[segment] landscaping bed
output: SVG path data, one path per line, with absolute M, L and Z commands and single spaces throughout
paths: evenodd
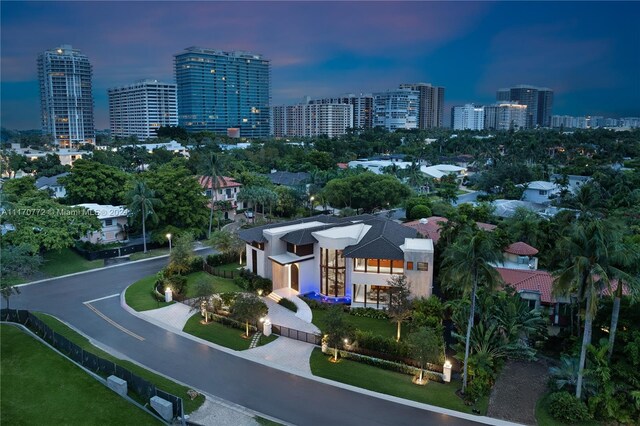
M 310 358 L 311 371 L 314 375 L 374 391 L 467 413 L 472 413 L 473 408 L 478 409 L 482 415 L 486 412 L 488 398 L 481 399 L 477 405 L 473 407 L 465 405 L 463 401 L 456 395 L 456 391 L 462 386 L 458 381 L 444 384 L 431 381 L 426 386 L 419 386 L 412 383 L 412 376 L 382 369 L 350 360 L 340 359 L 338 363 L 328 362 L 329 356 L 322 353 L 320 349 L 315 348 Z
M 2 384 L 0 396 L 2 417 L 7 423 L 40 425 L 53 424 L 121 424 L 154 425 L 162 423 L 147 413 L 123 399 L 78 368 L 74 364 L 15 327 L 8 325 L 2 325 L 1 359 L 2 367 Z
M 215 321 L 210 321 L 204 325 L 204 320 L 199 312 L 190 317 L 183 329 L 183 331 L 190 334 L 213 343 L 238 351 L 249 349 L 251 339 L 242 337 L 244 334 L 244 329 L 241 327 L 237 328 L 228 326 Z M 270 337 L 261 336 L 258 346 L 264 345 L 276 339 L 276 335 L 272 334 Z
M 157 279 L 156 275 L 150 275 L 134 283 L 125 290 L 125 300 L 128 306 L 139 312 L 167 306 L 176 302 L 171 302 L 167 303 L 158 299 L 154 294 L 154 286 Z
M 367 331 L 389 338 L 396 338 L 397 326 L 386 319 L 369 318 L 351 315 L 345 316 L 346 321 L 356 329 Z M 317 326 L 322 331 L 325 325 L 324 319 L 328 312 L 326 309 L 312 308 L 313 324 Z M 404 325 L 402 330 L 403 334 L 407 331 L 408 327 Z

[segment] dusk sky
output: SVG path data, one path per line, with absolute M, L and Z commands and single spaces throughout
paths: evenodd
M 555 91 L 554 114 L 581 115 L 602 115 L 612 117 L 640 116 L 640 2 L 234 2 L 1 2 L 1 126 L 13 129 L 40 128 L 36 57 L 39 52 L 67 43 L 87 54 L 93 66 L 93 89 L 97 129 L 108 128 L 107 88 L 147 78 L 173 82 L 173 55 L 192 45 L 223 50 L 245 50 L 263 54 L 272 63 L 272 104 L 295 103 L 305 95 L 315 97 L 348 93 L 373 92 L 396 88 L 400 83 L 425 82 L 445 87 L 446 115 L 453 104 L 494 102 L 496 89 L 520 83 L 550 87 Z

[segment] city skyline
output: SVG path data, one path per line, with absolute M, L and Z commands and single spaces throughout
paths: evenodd
M 271 105 L 299 103 L 305 94 L 314 98 L 338 96 L 344 93 L 391 91 L 406 81 L 424 82 L 446 88 L 444 112 L 448 114 L 452 105 L 494 103 L 496 90 L 523 83 L 554 89 L 554 114 L 580 115 L 589 114 L 615 117 L 640 116 L 640 57 L 640 38 L 634 24 L 640 10 L 638 3 L 571 2 L 565 3 L 406 2 L 402 3 L 254 3 L 194 2 L 70 3 L 66 2 L 26 3 L 2 2 L 2 108 L 0 120 L 5 128 L 40 129 L 40 104 L 36 62 L 37 54 L 62 44 L 71 44 L 88 57 L 94 68 L 93 89 L 96 129 L 108 128 L 107 89 L 145 79 L 174 82 L 173 55 L 193 45 L 222 50 L 245 50 L 261 54 L 272 63 Z M 60 26 L 61 20 L 77 23 L 72 26 Z

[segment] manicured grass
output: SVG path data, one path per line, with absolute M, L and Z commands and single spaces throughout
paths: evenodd
M 40 313 L 33 313 L 40 319 L 56 332 L 84 349 L 96 355 L 116 363 L 126 369 L 152 383 L 158 388 L 182 398 L 183 398 L 185 412 L 190 413 L 196 410 L 204 403 L 204 397 L 200 395 L 192 401 L 187 394 L 188 387 L 176 383 L 169 379 L 154 373 L 129 361 L 119 359 L 91 344 L 87 339 L 70 328 L 52 316 Z
M 131 308 L 139 312 L 166 306 L 175 302 L 165 303 L 167 302 L 158 302 L 153 295 L 153 287 L 156 281 L 156 275 L 150 275 L 136 282 L 127 288 L 125 294 L 125 301 Z
M 390 371 L 349 360 L 342 359 L 337 363 L 328 362 L 329 356 L 322 353 L 317 347 L 312 353 L 310 359 L 311 370 L 314 375 L 374 391 L 441 407 L 468 413 L 472 413 L 472 407 L 466 405 L 455 393 L 461 386 L 459 382 L 444 384 L 431 381 L 426 386 L 419 386 L 412 383 L 412 376 Z M 479 405 L 475 408 L 482 410 L 483 406 Z M 483 413 L 486 412 L 486 404 Z
M 227 271 L 239 272 L 239 268 L 244 267 L 246 266 L 246 262 L 241 265 L 237 262 L 233 262 L 235 263 L 231 263 L 214 267 L 216 269 Z
M 130 256 L 130 260 L 132 261 L 150 258 L 169 254 L 169 247 L 162 248 L 148 250 L 147 253 L 140 252 L 132 253 Z
M 44 252 L 44 261 L 40 271 L 48 276 L 53 277 L 85 271 L 99 268 L 104 266 L 104 262 L 101 258 L 100 260 L 89 261 L 69 248 L 60 250 Z
M 244 291 L 233 282 L 233 280 L 211 275 L 203 271 L 188 274 L 187 279 L 187 291 L 186 298 L 196 297 L 193 292 L 196 282 L 203 279 L 214 284 L 214 291 L 217 293 L 240 292 Z
M 2 340 L 1 345 L 1 371 L 2 385 L 0 393 L 0 404 L 3 420 L 11 424 L 30 424 L 37 425 L 70 424 L 94 425 L 121 424 L 151 425 L 161 423 L 137 407 L 129 403 L 107 388 L 72 363 L 17 328 L 7 325 L 1 325 Z
M 183 331 L 210 342 L 238 351 L 249 349 L 251 339 L 246 339 L 242 337 L 245 331 L 230 327 L 214 321 L 209 321 L 206 325 L 200 322 L 204 320 L 198 312 L 190 318 L 185 325 Z M 273 334 L 269 336 L 261 336 L 257 346 L 263 346 L 277 339 L 277 335 Z
M 238 351 L 249 349 L 251 341 L 242 337 L 244 331 L 239 329 L 228 327 L 217 322 L 211 321 L 206 324 L 200 324 L 203 319 L 199 313 L 198 313 L 189 318 L 182 331 L 211 342 Z
M 259 425 L 264 426 L 281 426 L 281 424 L 259 416 L 255 416 L 254 419 Z
M 364 331 L 370 331 L 385 337 L 394 338 L 396 337 L 397 325 L 388 320 L 359 317 L 345 313 L 345 319 L 355 328 Z M 324 320 L 328 311 L 320 309 L 312 309 L 313 320 L 313 324 L 322 330 L 324 329 L 325 324 Z M 407 324 L 403 324 L 401 330 L 403 336 L 408 328 Z

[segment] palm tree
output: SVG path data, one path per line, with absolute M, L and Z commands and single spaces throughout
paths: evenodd
M 614 297 L 609 335 L 608 350 L 608 359 L 610 360 L 612 356 L 620 310 L 620 305 L 623 294 L 623 288 L 626 287 L 634 298 L 640 295 L 640 278 L 638 278 L 640 259 L 640 247 L 629 244 L 622 244 L 614 255 L 613 263 L 617 266 L 624 269 L 624 273 L 622 270 L 615 268 L 612 272 L 613 277 L 617 278 L 617 286 L 613 292 Z
M 502 253 L 495 241 L 493 234 L 483 230 L 463 230 L 456 242 L 448 246 L 443 254 L 444 258 L 442 265 L 442 278 L 444 285 L 452 289 L 461 289 L 466 293 L 471 292 L 471 305 L 466 332 L 462 394 L 466 391 L 468 376 L 468 365 L 471 331 L 474 323 L 476 296 L 479 284 L 483 283 L 487 288 L 491 289 L 501 281 L 499 274 L 493 265 L 502 261 Z
M 213 218 L 215 203 L 215 199 L 216 193 L 218 186 L 219 181 L 222 177 L 223 170 L 223 166 L 221 156 L 211 153 L 209 164 L 209 171 L 211 182 L 211 189 L 210 212 L 210 218 L 208 232 L 208 238 L 211 238 Z
M 560 242 L 567 259 L 562 268 L 556 272 L 556 277 L 554 281 L 554 294 L 566 296 L 575 291 L 580 302 L 584 301 L 586 309 L 583 335 L 576 388 L 576 398 L 581 398 L 587 347 L 591 343 L 592 325 L 593 319 L 597 311 L 599 293 L 603 288 L 611 286 L 609 274 L 612 270 L 609 260 L 611 256 L 615 255 L 615 245 L 620 236 L 611 222 L 597 219 L 589 218 L 588 219 L 574 223 L 568 235 Z
M 155 191 L 149 189 L 143 181 L 138 180 L 134 182 L 133 189 L 128 193 L 127 198 L 129 201 L 128 207 L 134 216 L 142 213 L 142 225 L 144 252 L 147 253 L 146 238 L 146 217 L 150 217 L 155 224 L 158 218 L 153 206 L 161 205 L 161 200 L 155 197 Z

